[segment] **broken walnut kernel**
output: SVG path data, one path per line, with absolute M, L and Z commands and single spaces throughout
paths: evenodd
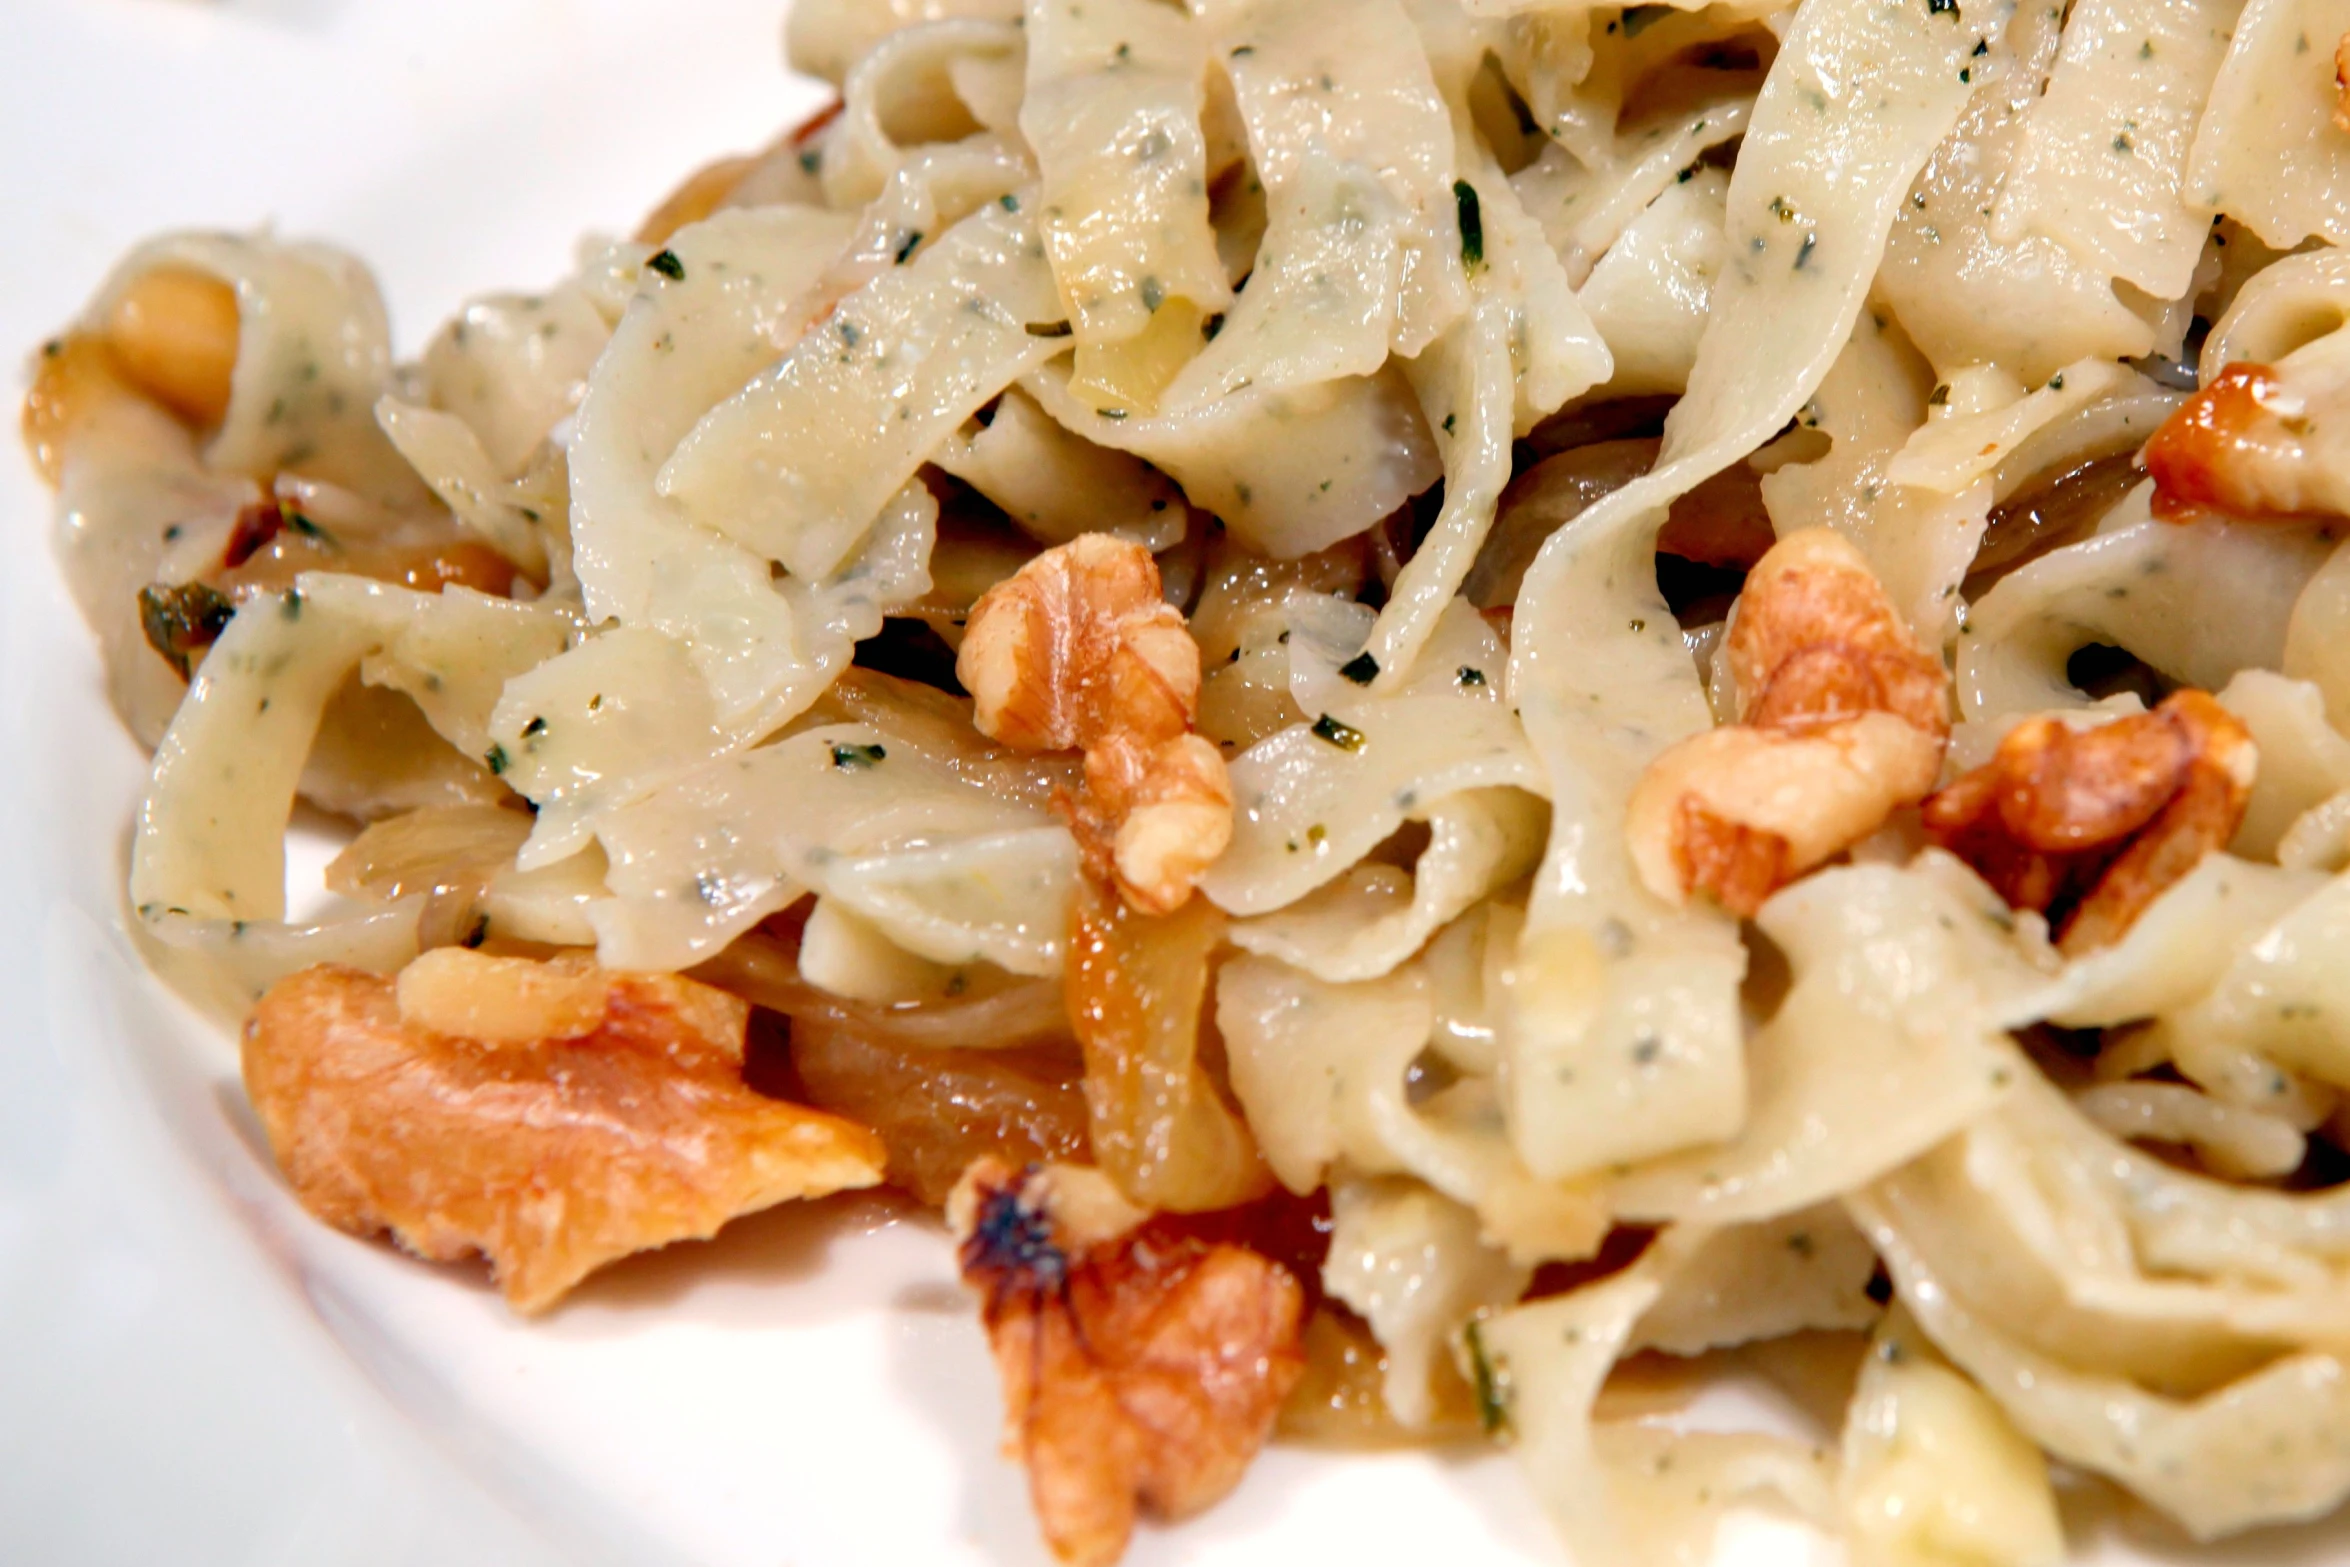
M 1655 758 L 1634 789 L 1625 818 L 1628 848 L 1644 885 L 1675 905 L 1702 893 L 1739 916 L 1750 916 L 1772 893 L 1876 829 L 1894 809 L 1921 799 L 1935 783 L 1948 735 L 1948 677 L 1939 658 L 1920 647 L 1859 553 L 1828 528 L 1793 533 L 1772 547 L 1747 577 L 1725 649 L 1739 692 L 1739 721 L 1686 738 Z
M 1096 1170 L 1068 1165 L 1031 1166 L 1021 1172 L 988 1158 L 968 1169 L 947 1206 L 965 1282 L 978 1292 L 1005 1396 L 1007 1448 L 1028 1468 L 1032 1504 L 1054 1555 L 1075 1567 L 1102 1567 L 1121 1556 L 1141 1508 L 1168 1520 L 1199 1512 L 1229 1493 L 1269 1435 L 1281 1405 L 1302 1372 L 1305 1293 L 1295 1274 L 1256 1251 L 1152 1222 Z
M 958 656 L 957 675 L 974 697 L 974 722 L 983 735 L 1022 750 L 1082 749 L 1086 757 L 1084 798 L 1061 802 L 1093 870 L 1115 880 L 1129 904 L 1149 912 L 1166 913 L 1184 904 L 1197 877 L 1230 842 L 1232 799 L 1222 755 L 1192 732 L 1201 684 L 1199 654 L 1179 611 L 1162 601 L 1157 565 L 1142 546 L 1107 535 L 1087 534 L 1042 553 L 975 603 Z
M 544 963 L 447 948 L 420 957 L 397 981 L 339 966 L 318 966 L 279 981 L 259 1002 L 244 1032 L 243 1080 L 276 1158 L 303 1205 L 324 1221 L 363 1237 L 389 1230 L 408 1251 L 434 1262 L 485 1254 L 508 1303 L 525 1314 L 547 1309 L 592 1270 L 631 1253 L 712 1234 L 730 1218 L 784 1201 L 877 1184 L 884 1161 L 879 1139 L 851 1122 L 754 1093 L 741 1078 L 747 1003 L 680 976 L 609 971 L 568 956 Z
M 2257 768 L 2257 751 L 2249 731 L 2206 692 L 2176 691 L 2151 712 L 2129 715 L 2096 727 L 2075 730 L 2053 716 L 2028 719 L 2008 732 L 1990 760 L 1927 799 L 1922 821 L 1937 843 L 1971 864 L 2012 906 L 2049 914 L 2061 949 L 2071 956 L 2117 942 L 2158 895 L 2188 874 L 2205 854 L 2230 842 L 2244 814 Z

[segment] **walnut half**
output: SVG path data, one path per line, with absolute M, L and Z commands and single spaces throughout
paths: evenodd
M 986 1158 L 968 1169 L 948 1203 L 965 1282 L 977 1291 L 1005 1393 L 1007 1448 L 1026 1465 L 1039 1525 L 1057 1558 L 1076 1567 L 1102 1567 L 1121 1556 L 1141 1507 L 1170 1520 L 1196 1513 L 1228 1494 L 1269 1435 L 1279 1408 L 1303 1371 L 1304 1291 L 1291 1271 L 1248 1247 L 1206 1240 L 1150 1221 L 1101 1173 L 1078 1165 L 1031 1166 L 1020 1173 Z
M 1857 550 L 1827 528 L 1794 532 L 1768 550 L 1747 578 L 1726 645 L 1739 696 L 1739 721 L 1687 738 L 1658 756 L 1634 788 L 1626 816 L 1627 845 L 1644 885 L 1673 904 L 1702 893 L 1741 917 L 1751 915 L 1774 891 L 1878 828 L 1895 808 L 1922 799 L 1938 774 L 1948 734 L 1948 677 L 1939 658 L 1920 647 Z
M 1042 553 L 975 603 L 958 656 L 957 675 L 974 697 L 974 723 L 986 736 L 1022 750 L 1081 749 L 1085 754 L 1085 793 L 1062 803 L 1092 870 L 1117 884 L 1128 902 L 1144 912 L 1169 913 L 1187 901 L 1194 882 L 1230 841 L 1232 798 L 1224 761 L 1214 746 L 1193 733 L 1201 681 L 1199 653 L 1180 612 L 1162 600 L 1158 567 L 1142 546 L 1107 535 L 1089 533 Z
M 525 1314 L 546 1309 L 595 1268 L 637 1251 L 712 1234 L 729 1219 L 776 1203 L 877 1184 L 884 1166 L 878 1138 L 848 1121 L 756 1094 L 741 1079 L 747 1003 L 681 976 L 613 972 L 573 958 L 540 963 L 449 948 L 425 954 L 394 981 L 337 965 L 312 968 L 279 981 L 260 1001 L 245 1030 L 244 1082 L 278 1162 L 306 1209 L 336 1227 L 365 1237 L 389 1230 L 406 1250 L 434 1262 L 486 1254 L 508 1303 Z
M 2071 956 L 2117 942 L 2160 893 L 2187 875 L 2205 854 L 2230 842 L 2243 816 L 2257 769 L 2257 749 L 2247 729 L 2207 693 L 2184 689 L 2153 709 L 2092 728 L 2074 730 L 2052 716 L 2026 720 L 2008 732 L 1990 760 L 1925 801 L 1923 823 L 1937 842 L 1972 865 L 2011 905 L 2050 914 L 2062 950 Z

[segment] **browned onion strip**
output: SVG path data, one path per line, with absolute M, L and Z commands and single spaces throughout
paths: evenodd
M 1080 1084 L 1082 1068 L 1074 1049 L 929 1050 L 856 1028 L 799 1020 L 791 1030 L 790 1054 L 808 1103 L 874 1130 L 887 1150 L 887 1179 L 932 1207 L 942 1206 L 966 1167 L 990 1156 L 1016 1168 L 1034 1162 L 1082 1162 L 1087 1156 L 1087 1106 Z
M 1239 1206 L 1265 1194 L 1272 1180 L 1248 1129 L 1204 1068 L 1201 1046 L 1211 959 L 1223 936 L 1225 917 L 1204 899 L 1193 899 L 1173 915 L 1149 916 L 1132 909 L 1114 892 L 1087 881 L 1078 894 L 1066 980 L 1069 1018 L 1084 1049 L 1091 1138 L 1096 1161 L 1133 1201 L 1167 1212 L 1194 1213 Z

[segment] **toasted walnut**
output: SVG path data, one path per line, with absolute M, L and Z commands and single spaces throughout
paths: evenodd
M 2257 749 L 2247 729 L 2206 693 L 2189 690 L 2175 693 L 2154 710 L 2078 731 L 2051 717 L 2026 720 L 2004 736 L 1992 759 L 1926 800 L 1922 820 L 1937 842 L 1970 863 L 2013 906 L 2050 914 L 2063 951 L 2074 955 L 2116 942 L 2160 893 L 2189 873 L 2204 854 L 2229 842 L 2242 818 L 2257 769 Z
M 1857 550 L 1822 527 L 1791 534 L 1768 551 L 1747 578 L 1726 646 L 1739 695 L 1739 722 L 1685 739 L 1657 757 L 1635 787 L 1626 816 L 1627 845 L 1644 884 L 1674 904 L 1700 892 L 1741 916 L 1750 915 L 1779 888 L 1876 829 L 1894 809 L 1924 797 L 1937 777 L 1948 733 L 1947 676 L 1939 659 L 1919 647 Z
M 1032 1502 L 1047 1543 L 1061 1561 L 1083 1567 L 1115 1562 L 1130 1538 L 1139 1507 L 1170 1520 L 1201 1511 L 1229 1492 L 1270 1433 L 1279 1408 L 1302 1372 L 1303 1289 L 1292 1272 L 1247 1247 L 1202 1239 L 1145 1219 L 1103 1175 L 1078 1166 L 1041 1166 L 1018 1173 L 985 1159 L 969 1169 L 948 1203 L 964 1279 L 978 1294 L 1005 1394 L 1007 1447 L 1028 1468 Z
M 572 958 L 543 964 L 447 948 L 426 955 L 394 981 L 336 966 L 318 966 L 278 982 L 259 1003 L 244 1033 L 243 1079 L 278 1162 L 306 1208 L 325 1221 L 359 1236 L 390 1231 L 407 1250 L 434 1262 L 486 1254 L 509 1304 L 526 1314 L 546 1309 L 594 1269 L 634 1252 L 712 1234 L 730 1218 L 791 1199 L 874 1185 L 882 1176 L 883 1150 L 871 1132 L 826 1114 L 756 1095 L 741 1080 L 747 1003 L 679 976 L 609 972 Z
M 2244 519 L 2350 514 L 2350 472 L 2340 460 L 2337 433 L 2350 419 L 2350 390 L 2325 364 L 2288 358 L 2276 366 L 2232 362 L 2168 417 L 2147 443 L 2142 459 L 2156 483 L 2153 512 L 2168 521 L 2192 521 L 2208 507 Z
M 974 605 L 957 661 L 957 675 L 975 699 L 974 722 L 982 734 L 1022 750 L 1082 749 L 1086 754 L 1085 795 L 1062 803 L 1095 874 L 1114 879 L 1129 903 L 1148 912 L 1167 913 L 1186 902 L 1196 877 L 1230 842 L 1232 801 L 1223 761 L 1215 748 L 1191 734 L 1201 683 L 1198 651 L 1179 611 L 1162 601 L 1157 565 L 1142 546 L 1107 535 L 1088 534 L 1044 552 L 984 594 Z

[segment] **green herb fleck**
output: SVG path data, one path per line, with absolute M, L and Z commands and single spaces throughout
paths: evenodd
M 523 738 L 534 738 L 542 735 L 546 732 L 548 725 L 544 716 L 535 716 L 526 723 L 521 732 Z
M 1457 680 L 1460 685 L 1468 687 L 1481 687 L 1487 684 L 1485 673 L 1477 667 L 1463 665 L 1457 671 Z
M 1164 301 L 1164 289 L 1160 281 L 1154 276 L 1145 276 L 1138 286 L 1138 297 L 1146 310 L 1154 313 L 1160 309 Z
M 485 754 L 484 761 L 492 775 L 502 776 L 510 764 L 510 758 L 502 744 L 494 743 Z
M 1462 240 L 1462 257 L 1465 268 L 1473 275 L 1481 271 L 1486 263 L 1480 200 L 1475 187 L 1466 180 L 1455 180 L 1454 191 Z
M 920 245 L 924 236 L 922 230 L 912 230 L 897 248 L 894 254 L 894 262 L 898 265 L 905 264 Z
M 685 269 L 682 262 L 672 250 L 664 249 L 649 257 L 645 264 L 646 268 L 673 281 L 682 281 L 685 276 Z
M 1344 678 L 1357 685 L 1368 685 L 1378 676 L 1380 667 L 1373 655 L 1366 650 L 1340 666 L 1337 672 Z
M 1318 717 L 1311 727 L 1312 735 L 1347 752 L 1359 752 L 1366 743 L 1366 736 L 1360 731 L 1325 713 Z
M 191 677 L 194 654 L 213 643 L 235 614 L 234 602 L 200 581 L 176 585 L 155 584 L 141 589 L 137 595 L 142 627 L 148 643 L 186 680 Z
M 1472 1387 L 1482 1428 L 1488 1436 L 1500 1436 L 1509 1426 L 1509 1391 L 1505 1372 L 1495 1364 L 1484 1343 L 1481 1323 L 1473 1320 L 1463 1329 L 1463 1340 L 1470 1362 Z
M 886 750 L 883 745 L 876 743 L 867 745 L 851 744 L 835 744 L 831 749 L 833 764 L 838 769 L 852 771 L 870 770 L 886 758 Z
M 290 622 L 299 620 L 304 606 L 303 595 L 297 590 L 288 590 L 280 598 L 280 612 L 284 619 Z

